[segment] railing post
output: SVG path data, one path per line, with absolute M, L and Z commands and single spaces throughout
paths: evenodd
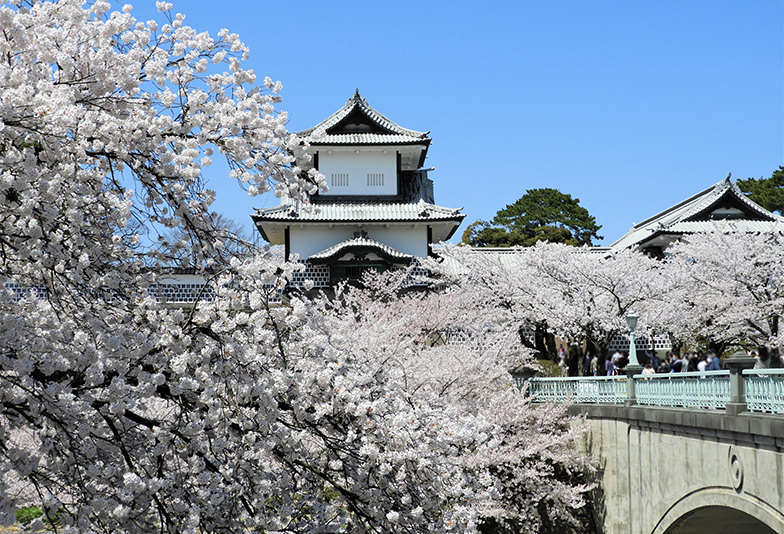
M 627 387 L 627 396 L 625 402 L 625 406 L 631 406 L 636 405 L 636 397 L 635 384 L 633 376 L 642 372 L 643 368 L 640 364 L 628 364 L 623 370 L 627 378 L 626 389 Z
M 520 391 L 525 391 L 525 395 L 526 397 L 530 395 L 530 387 L 525 389 L 525 383 L 535 376 L 538 371 L 526 366 L 520 366 L 509 371 L 513 378 L 513 380 Z
M 747 411 L 747 407 L 745 395 L 745 386 L 743 374 L 743 370 L 753 368 L 756 361 L 754 357 L 750 356 L 743 352 L 737 352 L 725 360 L 725 364 L 730 372 L 730 400 L 726 406 L 726 414 L 734 416 L 739 413 Z

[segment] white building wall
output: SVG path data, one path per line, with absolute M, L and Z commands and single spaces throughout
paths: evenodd
M 427 227 L 422 225 L 412 226 L 414 225 L 395 227 L 391 226 L 387 228 L 381 227 L 374 227 L 366 225 L 364 229 L 368 232 L 368 237 L 372 238 L 402 252 L 418 257 L 425 257 L 428 255 L 427 232 Z
M 300 259 L 305 259 L 311 255 L 322 251 L 334 245 L 354 237 L 354 233 L 361 227 L 355 224 L 351 225 L 320 226 L 304 225 L 300 227 L 293 224 L 290 228 L 290 253 L 298 254 Z M 405 224 L 395 225 L 378 225 L 363 223 L 361 228 L 367 232 L 369 238 L 385 244 L 401 252 L 418 257 L 426 257 L 428 253 L 427 234 L 427 227 L 422 225 Z
M 205 282 L 205 277 L 201 275 L 191 274 L 161 274 L 158 279 L 158 283 L 165 284 L 190 284 L 203 285 Z
M 397 195 L 397 161 L 396 150 L 362 150 L 354 148 L 346 149 L 335 148 L 319 151 L 319 170 L 324 176 L 329 189 L 324 195 Z

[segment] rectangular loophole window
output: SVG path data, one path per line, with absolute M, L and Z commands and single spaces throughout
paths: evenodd
M 331 173 L 331 186 L 349 186 L 349 173 Z
M 367 186 L 384 186 L 384 173 L 367 173 Z

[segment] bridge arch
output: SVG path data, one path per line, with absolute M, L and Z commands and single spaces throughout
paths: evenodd
M 721 487 L 714 487 L 701 489 L 685 496 L 671 506 L 657 524 L 652 534 L 698 534 L 705 533 L 736 534 L 756 533 L 761 534 L 776 534 L 784 531 L 784 514 L 773 506 L 755 496 L 736 492 L 733 488 Z

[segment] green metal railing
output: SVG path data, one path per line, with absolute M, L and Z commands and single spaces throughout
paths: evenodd
M 778 414 L 784 414 L 784 369 L 748 369 L 743 371 L 743 375 L 745 384 L 745 396 L 748 410 L 752 412 L 762 412 Z
M 696 372 L 634 375 L 637 404 L 666 407 L 683 407 L 705 409 L 724 409 L 730 398 L 730 378 L 729 371 L 710 371 L 706 372 Z
M 570 402 L 578 404 L 622 404 L 626 403 L 647 406 L 683 408 L 706 410 L 725 410 L 733 397 L 731 371 L 719 371 L 653 374 L 635 374 L 631 397 L 627 385 L 627 376 L 595 377 L 567 377 L 531 378 L 528 384 L 528 393 L 535 402 Z M 736 375 L 739 381 L 735 394 L 741 407 L 751 412 L 777 414 L 784 414 L 784 369 L 744 369 L 741 376 Z M 519 388 L 524 388 L 524 379 L 516 377 Z
M 621 376 L 610 376 L 608 377 L 571 377 L 531 378 L 529 384 L 529 394 L 535 401 L 544 402 L 562 402 L 616 404 L 624 404 L 626 397 L 626 378 Z

